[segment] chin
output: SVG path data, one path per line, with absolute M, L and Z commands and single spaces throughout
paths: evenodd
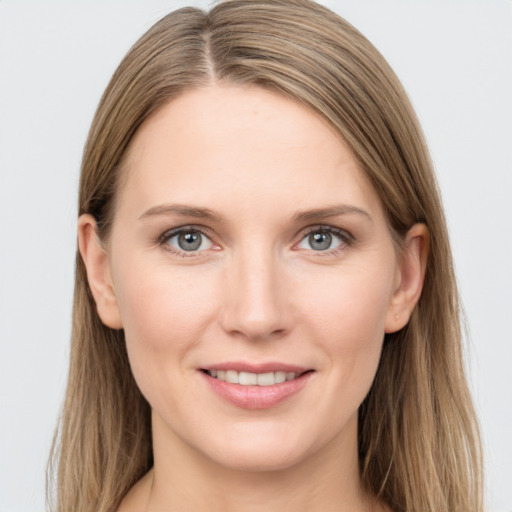
M 254 447 L 255 448 L 234 449 L 229 455 L 225 453 L 219 454 L 213 454 L 213 461 L 226 469 L 243 472 L 260 472 L 283 471 L 294 467 L 307 457 L 304 453 L 299 453 L 299 449 L 279 450 L 270 450 Z
M 289 469 L 307 459 L 309 454 L 319 449 L 317 440 L 312 439 L 303 432 L 293 432 L 288 424 L 286 429 L 280 428 L 270 429 L 260 425 L 252 430 L 245 428 L 239 433 L 236 428 L 230 435 L 227 443 L 225 437 L 216 442 L 212 441 L 205 449 L 203 453 L 214 462 L 227 469 L 252 472 L 279 471 Z

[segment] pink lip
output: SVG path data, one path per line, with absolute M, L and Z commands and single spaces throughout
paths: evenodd
M 240 408 L 255 410 L 267 409 L 278 405 L 297 393 L 303 389 L 314 372 L 308 371 L 303 368 L 290 365 L 285 365 L 278 363 L 272 363 L 259 365 L 240 363 L 228 363 L 209 367 L 203 369 L 208 369 L 244 371 L 255 373 L 264 373 L 274 371 L 282 371 L 293 372 L 299 374 L 297 378 L 282 383 L 269 386 L 248 386 L 231 383 L 214 378 L 202 370 L 200 373 L 212 391 L 225 400 Z
M 222 371 L 233 370 L 239 372 L 259 373 L 278 372 L 276 371 L 292 372 L 299 374 L 306 372 L 308 368 L 277 362 L 256 363 L 236 362 L 228 362 L 224 363 L 220 363 L 201 367 L 205 370 L 224 370 Z

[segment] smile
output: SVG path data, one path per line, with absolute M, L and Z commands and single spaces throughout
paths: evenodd
M 302 374 L 294 372 L 288 372 L 282 371 L 259 373 L 253 373 L 244 371 L 228 370 L 219 370 L 214 369 L 210 370 L 205 370 L 208 375 L 219 380 L 234 384 L 238 384 L 244 386 L 270 386 L 293 380 Z
M 277 406 L 300 392 L 307 384 L 315 371 L 295 366 L 277 363 L 273 363 L 258 365 L 239 363 L 225 363 L 201 369 L 200 373 L 211 390 L 222 399 L 239 408 L 255 410 L 260 409 L 265 409 Z

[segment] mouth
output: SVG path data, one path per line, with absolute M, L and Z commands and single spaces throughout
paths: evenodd
M 251 365 L 239 363 L 229 363 L 200 369 L 200 373 L 204 376 L 205 382 L 214 393 L 224 400 L 239 408 L 248 409 L 267 409 L 278 405 L 300 392 L 308 383 L 315 370 L 281 364 Z
M 212 369 L 203 369 L 202 371 L 211 377 L 215 379 L 233 384 L 238 384 L 242 386 L 271 386 L 294 380 L 309 372 L 313 370 L 301 371 L 303 372 L 281 371 L 283 370 L 272 372 L 256 373 L 244 371 Z

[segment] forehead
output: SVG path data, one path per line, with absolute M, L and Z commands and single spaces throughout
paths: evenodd
M 368 208 L 369 203 L 379 202 L 375 192 L 364 175 L 347 145 L 321 117 L 306 107 L 279 94 L 257 87 L 221 86 L 215 85 L 187 92 L 162 107 L 140 127 L 131 144 L 126 161 L 126 176 L 119 195 L 120 207 L 126 202 L 137 208 L 151 207 L 158 203 L 178 202 L 228 210 L 235 200 L 240 201 L 248 208 L 266 202 L 297 209 L 299 201 L 306 208 L 324 207 L 326 203 L 338 203 L 348 199 L 354 205 Z

